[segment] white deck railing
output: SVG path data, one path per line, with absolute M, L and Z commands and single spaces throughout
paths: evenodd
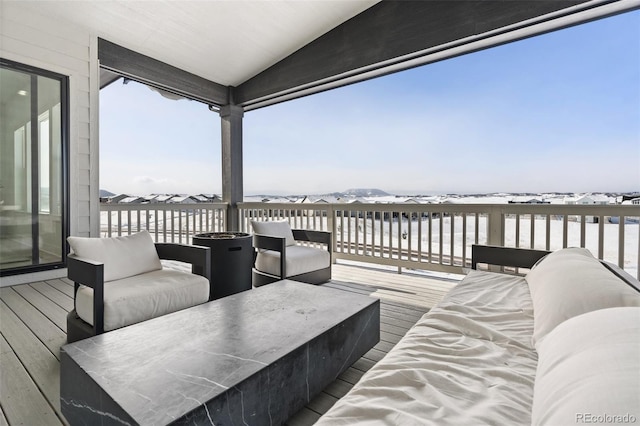
M 471 244 L 484 244 L 552 250 L 574 246 L 586 247 L 597 257 L 619 265 L 637 278 L 640 267 L 640 206 L 520 205 L 516 204 L 494 205 L 453 204 L 306 204 L 240 203 L 240 231 L 250 232 L 250 220 L 288 220 L 294 228 L 332 230 L 334 237 L 333 258 L 396 266 L 400 268 L 408 268 L 460 273 L 471 265 Z M 616 218 L 618 223 L 610 223 L 610 217 Z
M 617 264 L 635 277 L 639 277 L 640 261 L 640 206 L 605 205 L 601 206 L 504 204 L 498 205 L 468 204 L 358 204 L 239 203 L 240 231 L 251 233 L 250 220 L 288 220 L 294 228 L 328 230 L 334 234 L 333 258 L 422 270 L 459 273 L 470 266 L 471 244 L 484 244 L 552 250 L 575 246 L 586 247 L 598 258 Z M 145 229 L 150 232 L 155 241 L 190 244 L 194 234 L 226 231 L 226 203 L 199 203 L 195 204 L 101 204 L 101 235 L 106 236 L 125 235 Z
M 166 242 L 190 244 L 194 235 L 200 233 L 225 231 L 227 203 L 164 204 L 160 203 L 148 204 L 117 204 L 101 203 L 101 235 L 106 237 L 126 235 L 144 230 L 150 233 L 155 242 Z

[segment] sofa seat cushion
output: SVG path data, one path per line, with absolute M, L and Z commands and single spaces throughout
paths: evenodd
M 286 277 L 291 277 L 310 272 L 330 267 L 330 256 L 329 251 L 313 247 L 296 245 L 286 247 L 286 262 L 285 266 L 286 270 Z M 280 253 L 275 251 L 267 250 L 257 254 L 255 266 L 258 271 L 278 276 L 280 275 Z
M 536 346 L 558 325 L 572 317 L 600 309 L 630 306 L 640 306 L 640 293 L 608 269 L 585 248 L 567 248 L 551 253 L 542 260 L 527 274 L 526 279 L 530 289 L 534 307 L 534 328 L 533 341 Z
M 208 301 L 210 288 L 208 280 L 202 276 L 169 269 L 163 269 L 105 283 L 104 298 L 104 331 L 109 331 L 203 303 Z M 93 288 L 81 286 L 76 297 L 76 311 L 79 317 L 86 322 L 93 325 Z
M 635 423 L 640 417 L 640 397 L 638 393 L 640 386 L 640 308 L 634 307 L 602 309 L 574 317 L 564 322 L 551 331 L 538 347 L 539 360 L 535 385 L 532 418 L 532 425 L 561 425 L 594 423 L 603 424 L 614 424 Z
M 388 354 L 367 372 L 345 397 L 341 398 L 319 421 L 315 426 L 352 425 L 503 425 L 520 425 L 529 424 L 537 356 L 530 342 L 533 329 L 533 309 L 527 285 L 523 278 L 483 271 L 471 271 L 440 303 L 420 319 Z

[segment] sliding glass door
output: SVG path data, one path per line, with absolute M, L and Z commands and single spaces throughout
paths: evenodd
M 68 216 L 67 185 L 68 109 L 68 82 L 66 77 L 6 60 L 0 59 L 0 275 L 7 275 L 64 266 Z

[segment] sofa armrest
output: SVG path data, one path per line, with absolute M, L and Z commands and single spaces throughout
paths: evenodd
M 75 295 L 79 289 L 79 285 L 84 285 L 93 289 L 93 319 L 95 334 L 100 334 L 104 332 L 104 264 L 87 259 L 80 258 L 73 254 L 69 254 L 67 258 L 68 278 L 74 282 L 74 310 L 76 300 Z
M 491 265 L 524 268 L 531 269 L 536 263 L 539 260 L 551 252 L 551 251 L 516 248 L 512 248 L 496 246 L 472 245 L 472 269 L 477 269 L 477 263 L 483 263 Z
M 280 253 L 280 279 L 285 279 L 286 275 L 286 239 L 283 237 L 278 237 L 265 235 L 253 234 L 253 245 L 255 249 L 271 250 L 276 251 Z M 254 267 L 255 265 L 255 256 L 254 258 Z
M 327 231 L 308 230 L 298 229 L 292 230 L 295 240 L 300 241 L 304 241 L 325 244 L 330 248 L 332 241 L 332 233 Z
M 283 237 L 278 237 L 265 235 L 253 234 L 253 244 L 254 248 L 258 249 L 278 251 L 278 252 L 283 253 L 286 249 L 286 239 Z
M 178 261 L 192 264 L 192 272 L 206 278 L 211 282 L 211 257 L 210 253 L 211 249 L 208 247 L 193 245 L 187 245 L 171 243 L 155 243 L 156 250 L 160 259 Z

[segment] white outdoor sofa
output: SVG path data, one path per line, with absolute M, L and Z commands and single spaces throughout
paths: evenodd
M 525 250 L 473 246 L 474 262 L 533 268 L 524 277 L 494 272 L 473 270 L 412 328 L 399 343 L 320 419 L 317 425 L 559 425 L 594 423 L 637 423 L 640 418 L 640 283 L 618 268 L 597 260 L 586 249 L 570 248 L 550 253 Z M 493 261 L 494 254 L 506 261 Z

